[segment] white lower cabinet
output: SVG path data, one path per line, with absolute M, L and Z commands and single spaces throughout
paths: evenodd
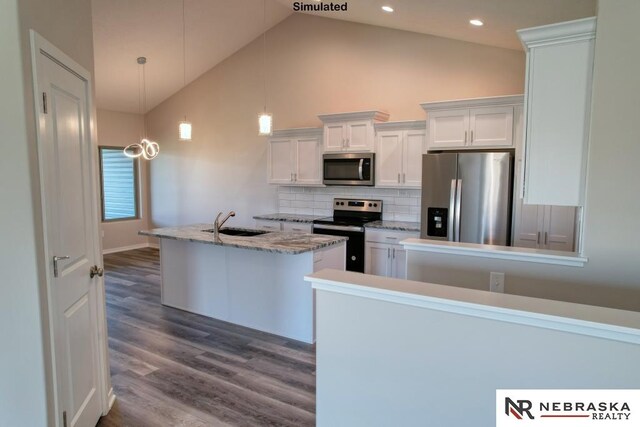
M 515 222 L 513 245 L 517 247 L 523 247 L 571 252 L 576 249 L 574 244 L 576 211 L 575 207 L 537 205 L 527 205 L 520 202 Z
M 287 232 L 309 233 L 313 233 L 313 227 L 311 223 L 291 222 L 282 222 L 282 231 Z
M 388 277 L 406 279 L 406 250 L 398 243 L 406 238 L 419 238 L 419 232 L 414 232 L 383 230 L 379 229 L 373 230 L 366 229 L 365 234 L 365 273 L 370 274 Z
M 255 227 L 260 230 L 275 232 L 291 232 L 308 233 L 312 233 L 312 224 L 310 223 L 293 222 L 289 221 L 267 220 L 256 220 Z
M 272 231 L 270 232 L 279 231 L 277 232 L 282 231 L 282 222 L 273 220 L 256 220 L 255 226 L 257 230 Z

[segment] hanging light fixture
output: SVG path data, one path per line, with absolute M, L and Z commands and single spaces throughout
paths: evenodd
M 266 77 L 266 30 L 267 32 L 266 23 L 266 0 L 263 0 L 263 78 L 264 100 L 264 108 L 263 112 L 259 117 L 259 135 L 272 135 L 272 115 L 267 112 L 266 106 L 267 100 Z
M 139 70 L 138 82 L 139 92 L 139 106 L 140 112 L 143 117 L 143 130 L 141 140 L 140 142 L 131 144 L 124 148 L 123 152 L 127 157 L 134 158 L 142 157 L 147 160 L 152 160 L 159 154 L 159 145 L 155 142 L 148 139 L 146 131 L 146 121 L 144 118 L 146 107 L 146 95 L 145 72 L 146 57 L 138 57 L 136 62 L 140 65 Z M 142 80 L 142 85 L 140 84 L 140 80 Z
M 182 42 L 183 64 L 183 90 L 186 86 L 186 46 L 185 5 L 185 0 L 182 0 Z M 191 123 L 187 121 L 186 114 L 184 120 L 179 123 L 179 141 L 192 141 L 192 127 Z

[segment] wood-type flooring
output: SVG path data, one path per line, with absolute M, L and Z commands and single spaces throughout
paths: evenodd
M 309 345 L 160 305 L 160 271 L 158 250 L 147 248 L 104 256 L 111 379 L 117 399 L 111 412 L 99 421 L 98 427 L 199 426 L 310 426 L 315 424 L 315 347 Z

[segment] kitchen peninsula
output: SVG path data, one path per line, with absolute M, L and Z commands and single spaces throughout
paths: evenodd
M 280 232 L 266 232 L 234 228 L 222 229 L 217 238 L 210 230 L 211 224 L 195 224 L 187 226 L 163 228 L 141 231 L 141 235 L 152 236 L 160 239 L 161 299 L 163 305 L 169 306 L 308 343 L 315 342 L 314 319 L 314 294 L 310 284 L 304 281 L 304 275 L 326 268 L 345 270 L 346 237 Z

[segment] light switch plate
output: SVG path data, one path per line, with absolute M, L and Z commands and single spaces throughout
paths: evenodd
M 490 289 L 489 289 L 491 292 L 504 293 L 504 286 L 505 274 L 503 273 L 495 272 L 491 272 L 490 275 Z

